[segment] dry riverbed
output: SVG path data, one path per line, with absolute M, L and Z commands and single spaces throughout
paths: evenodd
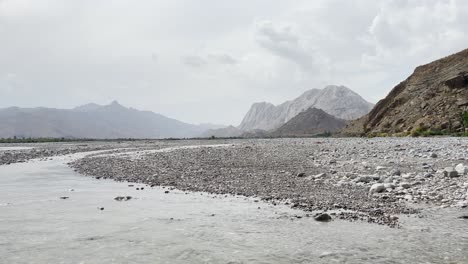
M 199 191 L 219 194 L 242 195 L 269 201 L 274 204 L 282 203 L 311 212 L 310 216 L 325 211 L 335 218 L 364 221 L 398 227 L 398 216 L 402 214 L 414 214 L 426 207 L 458 207 L 464 214 L 468 203 L 468 140 L 456 138 L 440 138 L 364 139 L 350 138 L 348 139 L 287 139 L 265 140 L 199 141 L 185 141 L 165 142 L 164 146 L 160 145 L 150 147 L 135 146 L 132 152 L 121 152 L 116 154 L 91 156 L 75 161 L 69 165 L 82 174 L 121 181 L 144 183 L 150 186 L 167 186 L 186 191 Z M 215 144 L 223 146 L 208 147 Z M 204 145 L 204 147 L 186 147 Z
M 229 195 L 241 195 L 263 200 L 276 204 L 281 203 L 310 212 L 310 217 L 325 211 L 333 217 L 353 221 L 358 220 L 393 226 L 399 226 L 398 217 L 402 214 L 416 214 L 424 208 L 451 207 L 460 208 L 462 216 L 468 205 L 468 140 L 460 138 L 390 138 L 370 139 L 348 138 L 344 139 L 297 139 L 249 140 L 165 141 L 107 142 L 97 142 L 74 144 L 34 144 L 20 147 L 16 151 L 10 145 L 8 150 L 0 151 L 0 165 L 26 161 L 30 159 L 98 150 L 109 150 L 106 152 L 87 156 L 69 164 L 79 173 L 95 177 L 147 184 L 149 186 L 165 186 L 186 191 L 197 191 Z

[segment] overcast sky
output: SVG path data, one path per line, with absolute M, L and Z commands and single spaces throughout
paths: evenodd
M 415 67 L 468 47 L 468 0 L 405 0 L 387 1 L 365 0 L 361 1 L 307 0 L 169 0 L 161 1 L 137 0 L 0 0 L 0 107 L 17 106 L 40 106 L 68 108 L 91 102 L 106 104 L 115 99 L 124 105 L 157 112 L 183 121 L 195 123 L 206 122 L 237 125 L 254 101 L 269 101 L 276 104 L 297 97 L 306 90 L 332 84 L 345 85 L 362 95 L 367 100 L 375 103 L 412 72 Z

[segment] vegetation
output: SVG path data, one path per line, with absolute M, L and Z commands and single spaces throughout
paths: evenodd
M 468 111 L 464 111 L 463 113 L 462 111 L 461 117 L 464 128 L 468 128 Z

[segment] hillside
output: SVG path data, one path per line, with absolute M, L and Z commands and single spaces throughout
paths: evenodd
M 347 135 L 384 134 L 399 134 L 403 135 L 428 131 L 446 132 L 446 133 L 467 131 L 468 125 L 468 48 L 460 52 L 425 65 L 417 67 L 412 75 L 398 85 L 382 100 L 375 106 L 369 114 L 347 126 L 341 133 Z M 465 118 L 461 117 L 465 113 Z
M 320 109 L 314 108 L 310 108 L 303 112 L 302 112 L 275 131 L 270 134 L 276 136 L 311 136 L 328 132 L 334 132 L 345 127 L 346 121 L 342 119 L 339 119 L 331 115 Z

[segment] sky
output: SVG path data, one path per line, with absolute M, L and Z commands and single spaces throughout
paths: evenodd
M 394 86 L 409 76 L 417 66 L 468 48 L 468 0 L 293 0 L 151 0 L 0 0 L 0 108 L 11 106 L 69 108 L 88 103 L 108 104 L 115 99 L 125 106 L 152 111 L 190 123 L 239 124 L 253 102 L 266 101 L 276 104 L 295 98 L 307 90 L 328 85 L 345 85 L 373 103 L 385 97 Z

